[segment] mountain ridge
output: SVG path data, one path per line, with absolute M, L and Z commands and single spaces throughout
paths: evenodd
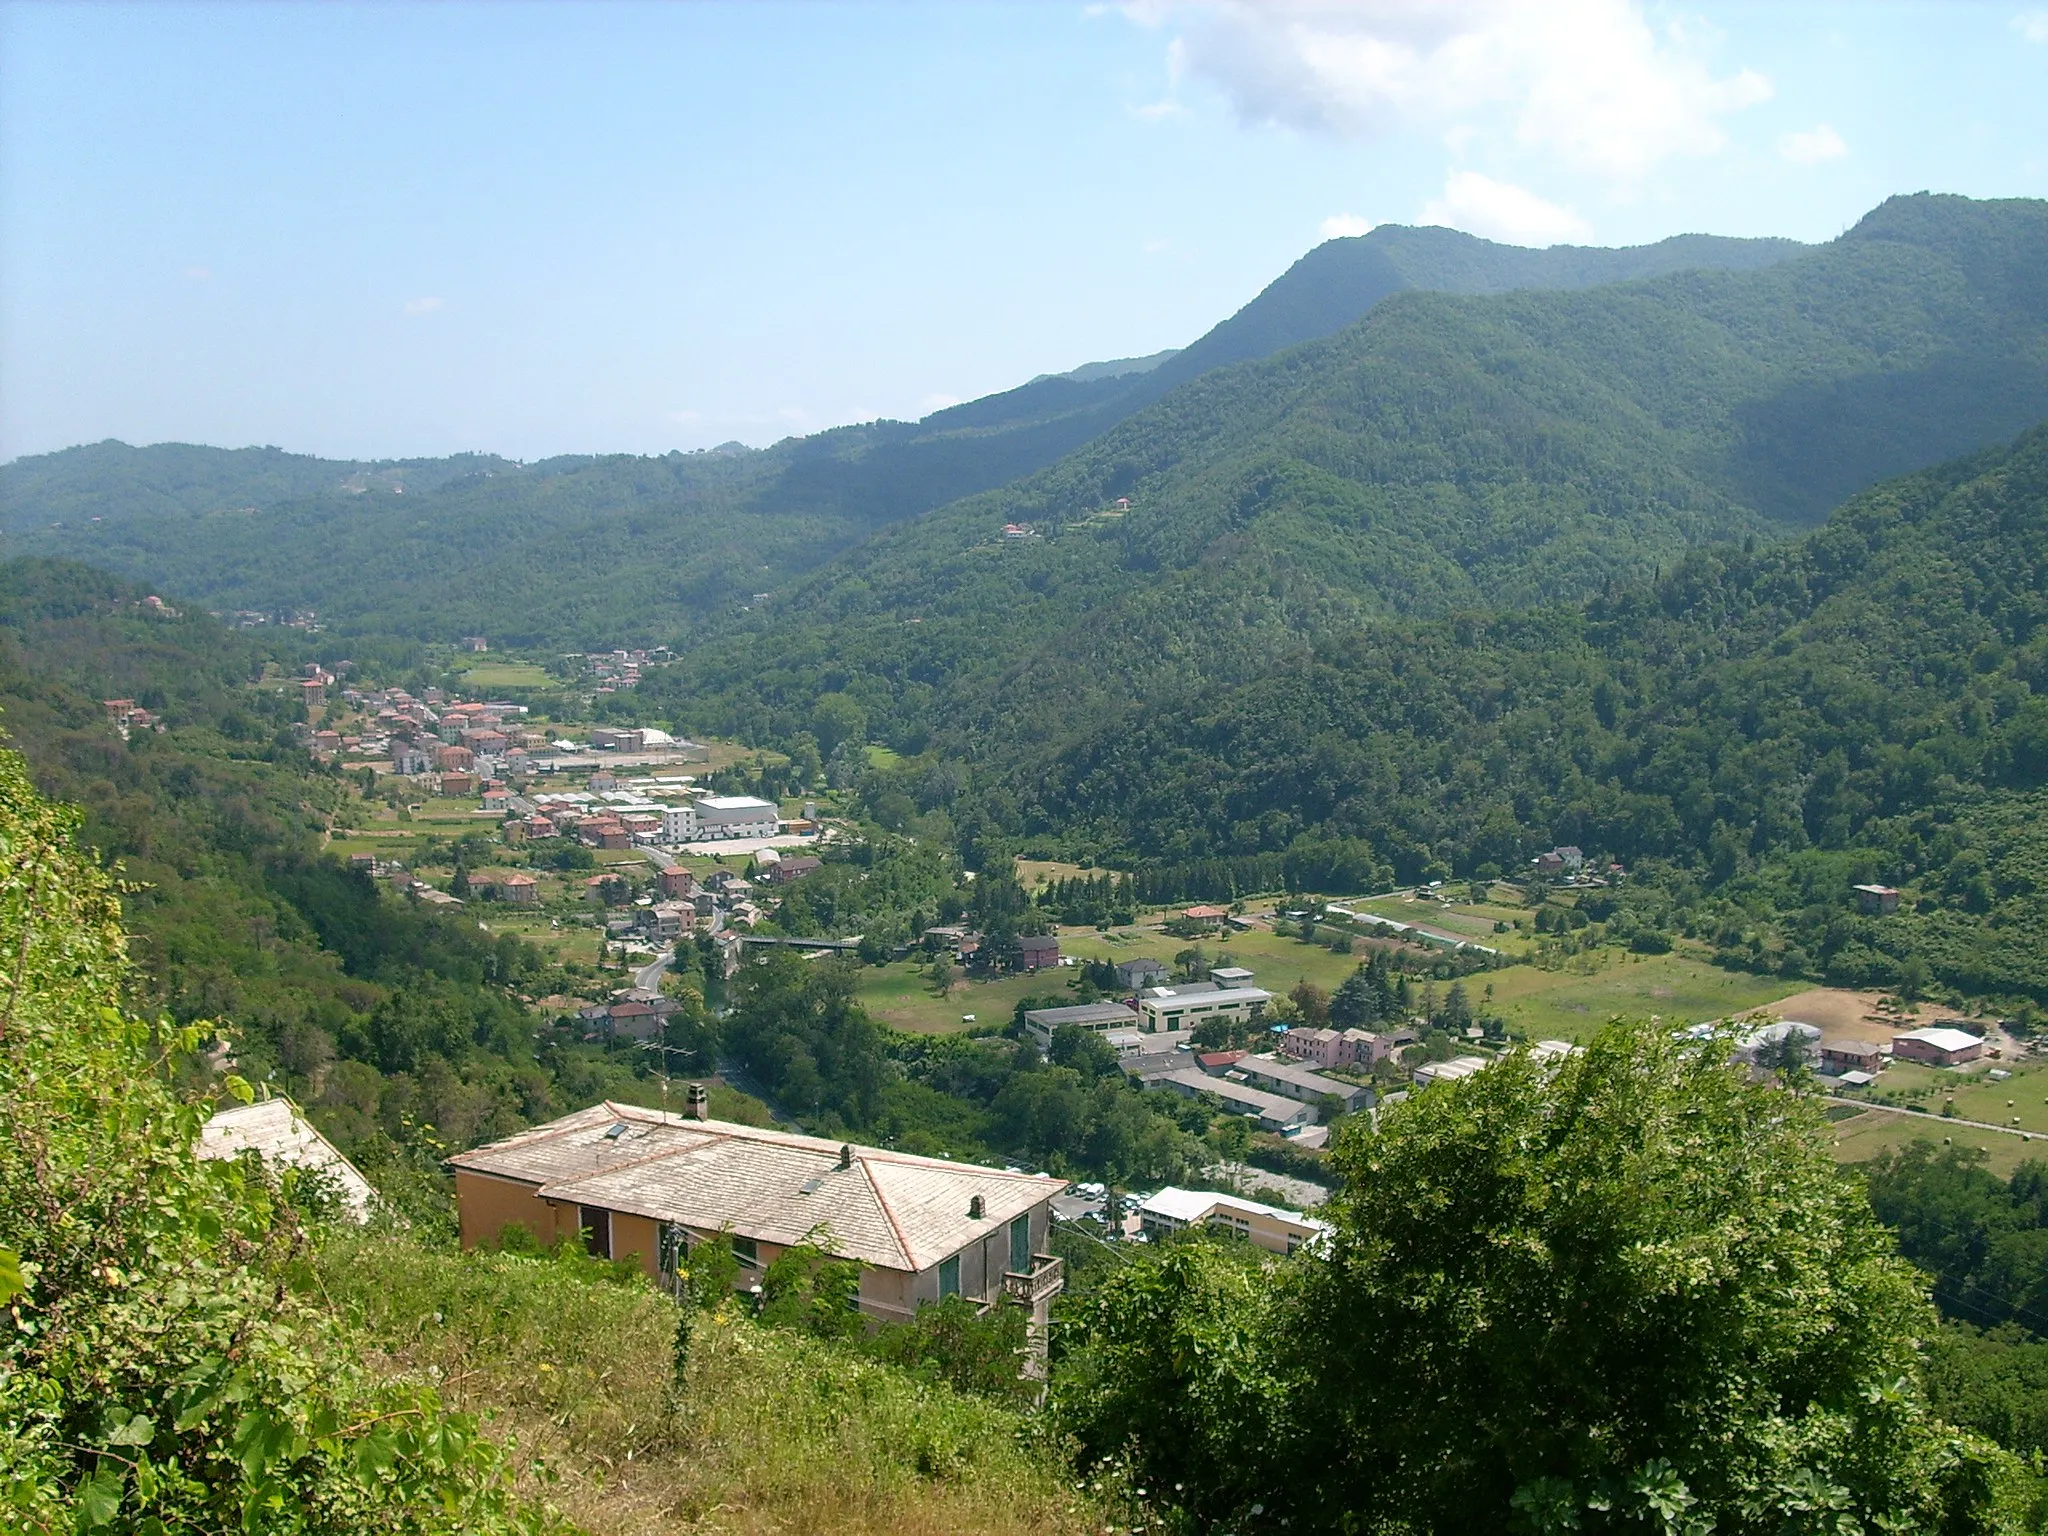
M 1609 581 L 1644 578 L 1692 545 L 1789 533 L 1863 485 L 2007 438 L 2048 413 L 2048 291 L 2030 277 L 2048 233 L 2048 203 L 1969 204 L 1909 202 L 1818 251 L 1750 273 L 1681 272 L 1610 288 L 1473 297 L 1409 291 L 1383 301 L 1350 330 L 1261 360 L 1209 372 L 1038 475 L 883 530 L 781 593 L 772 612 L 732 623 L 730 644 L 774 682 L 745 716 L 774 711 L 779 680 L 812 670 L 855 692 L 884 728 L 915 740 L 952 679 L 1040 665 L 1085 694 L 1128 692 L 1146 669 L 1183 666 L 1180 610 L 1205 607 L 1221 621 L 1200 650 L 1211 666 L 1375 613 L 1424 613 L 1586 596 Z M 711 692 L 737 693 L 742 672 L 713 635 L 693 667 Z M 1061 647 L 1130 657 L 1093 684 L 1060 664 Z M 1015 543 L 997 537 L 1004 524 L 1029 525 L 1038 537 Z
M 699 619 L 702 607 L 744 602 L 886 526 L 1043 468 L 1174 386 L 1156 376 L 1171 363 L 1196 372 L 1201 356 L 1244 351 L 1248 327 L 1276 345 L 1346 321 L 1409 278 L 1321 297 L 1311 292 L 1342 257 L 1301 261 L 1203 339 L 1148 370 L 1097 377 L 1055 376 L 938 412 L 917 423 L 881 422 L 845 427 L 742 454 L 568 455 L 525 465 L 484 454 L 442 460 L 322 461 L 273 449 L 206 450 L 187 445 L 90 445 L 0 466 L 0 522 L 13 552 L 79 557 L 231 607 L 316 609 L 340 624 L 438 638 L 485 631 L 512 643 L 618 643 L 670 638 Z M 1501 286 L 1539 269 L 1561 271 L 1560 258 L 1452 233 L 1388 228 L 1365 238 L 1371 251 L 1400 246 L 1419 281 L 1476 282 Z M 567 598 L 523 582 L 518 570 L 492 569 L 484 579 L 485 599 L 435 575 L 435 550 L 452 540 L 482 562 L 578 572 L 598 561 L 619 560 L 626 574 L 610 586 L 593 581 Z M 1572 254 L 1572 280 L 1668 259 L 1679 249 L 1750 263 L 1783 258 L 1788 242 L 1717 242 L 1681 237 L 1657 246 Z M 290 545 L 287 556 L 267 563 L 226 514 L 264 517 L 263 544 Z M 378 597 L 336 597 L 333 572 L 355 571 Z M 399 493 L 436 498 L 431 537 L 412 508 L 389 501 Z M 634 571 L 634 549 L 660 548 L 666 575 Z M 218 484 L 208 488 L 198 460 L 213 453 Z

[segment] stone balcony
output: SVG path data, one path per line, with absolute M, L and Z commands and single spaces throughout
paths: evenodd
M 1006 1272 L 1003 1277 L 1003 1289 L 1005 1299 L 1035 1310 L 1061 1291 L 1064 1283 L 1064 1264 L 1059 1257 L 1035 1253 L 1032 1257 L 1032 1268 L 1027 1272 Z

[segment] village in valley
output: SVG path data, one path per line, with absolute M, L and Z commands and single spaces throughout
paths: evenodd
M 727 978 L 768 948 L 854 968 L 856 995 L 877 1021 L 908 1036 L 1007 1035 L 1056 1061 L 1098 1051 L 1133 1088 L 1187 1102 L 1216 1152 L 1200 1187 L 1121 1191 L 1083 1180 L 1047 1199 L 1051 1218 L 1134 1240 L 1208 1224 L 1283 1254 L 1316 1237 L 1328 1179 L 1320 1167 L 1333 1129 L 1524 1049 L 1539 1063 L 1566 1058 L 1614 1014 L 1652 1013 L 1678 1032 L 1728 1035 L 1753 1073 L 1787 1075 L 1827 1097 L 1843 1160 L 1862 1160 L 1925 1131 L 1924 1115 L 2005 1167 L 2048 1122 L 2019 1089 L 2048 1079 L 1995 1021 L 1929 1017 L 1894 996 L 1816 989 L 1718 968 L 1693 946 L 1603 940 L 1595 921 L 1628 872 L 1569 846 L 1537 851 L 1518 877 L 1430 883 L 1376 892 L 1248 895 L 1225 902 L 1136 903 L 1125 873 L 1021 859 L 1012 873 L 1030 904 L 998 937 L 973 924 L 974 871 L 948 875 L 956 891 L 884 936 L 782 923 L 800 883 L 879 837 L 844 790 L 779 776 L 772 758 L 618 719 L 600 701 L 634 687 L 650 654 L 622 650 L 570 659 L 579 693 L 535 665 L 494 658 L 449 675 L 470 687 L 383 687 L 318 665 L 265 686 L 298 690 L 306 707 L 303 747 L 359 791 L 333 826 L 331 850 L 392 893 L 530 942 L 560 961 L 570 989 L 532 1001 L 543 1022 L 667 1079 L 677 950 L 702 974 Z M 692 1062 L 694 1077 L 763 1125 L 782 1117 L 744 1082 Z M 1064 922 L 1060 894 L 1086 884 L 1113 894 L 1095 921 Z M 513 694 L 580 701 L 591 718 L 570 719 L 474 686 L 496 678 Z M 118 727 L 149 724 L 129 700 L 108 704 Z M 1855 899 L 1878 910 L 1898 893 L 1868 885 Z

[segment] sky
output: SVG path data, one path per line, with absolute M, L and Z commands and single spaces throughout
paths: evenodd
M 2019 4 L 1639 4 L 1624 0 L 1145 0 L 1129 5 L 1033 4 L 47 4 L 0 0 L 0 461 L 100 440 L 265 444 L 335 457 L 693 450 L 735 440 L 754 445 L 877 416 L 907 418 L 1083 363 L 1184 345 L 1233 312 L 1318 242 L 1387 223 L 1442 223 L 1515 244 L 1636 244 L 1687 231 L 1829 240 L 1894 192 L 2048 197 L 2048 7 Z

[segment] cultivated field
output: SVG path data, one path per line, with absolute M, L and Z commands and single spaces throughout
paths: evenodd
M 465 691 L 484 692 L 507 689 L 535 689 L 559 686 L 559 682 L 538 665 L 506 659 L 477 662 L 461 669 Z

